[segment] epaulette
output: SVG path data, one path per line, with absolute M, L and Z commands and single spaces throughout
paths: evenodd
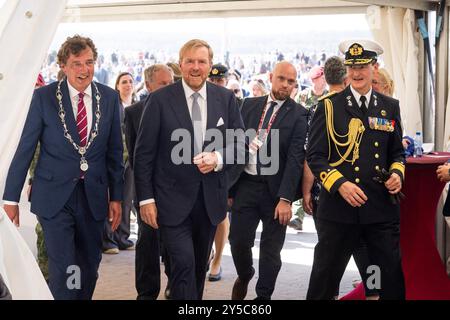
M 329 92 L 329 93 L 322 96 L 317 100 L 320 101 L 321 101 L 334 95 L 338 93 L 335 91 L 331 91 L 333 92 Z

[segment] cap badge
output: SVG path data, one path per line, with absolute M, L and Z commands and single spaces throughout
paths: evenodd
M 353 46 L 349 48 L 349 52 L 351 56 L 360 56 L 363 52 L 363 48 L 362 46 L 358 44 L 354 44 L 355 45 L 351 45 Z

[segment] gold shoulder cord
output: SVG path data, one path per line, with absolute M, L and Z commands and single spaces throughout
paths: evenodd
M 331 156 L 331 144 L 330 139 L 332 140 L 335 146 L 337 152 L 340 158 L 337 162 L 331 163 L 330 162 L 330 166 L 334 167 L 338 166 L 344 162 L 344 161 L 354 163 L 359 157 L 359 148 L 365 128 L 361 120 L 357 118 L 352 118 L 349 124 L 349 129 L 348 133 L 344 135 L 340 135 L 336 132 L 334 128 L 333 109 L 333 105 L 330 99 L 328 98 L 324 100 L 324 101 L 327 132 L 329 151 L 328 159 L 330 160 Z M 341 153 L 339 147 L 347 148 L 343 156 Z M 347 138 L 346 142 L 342 143 L 338 141 L 337 136 L 343 140 Z M 353 149 L 353 154 L 351 160 L 348 159 L 350 154 Z

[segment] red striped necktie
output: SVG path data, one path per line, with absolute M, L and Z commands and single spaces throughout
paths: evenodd
M 84 94 L 85 93 L 81 92 L 78 94 L 79 100 L 78 100 L 77 123 L 77 128 L 80 139 L 80 146 L 84 147 L 85 145 L 86 147 L 87 139 L 87 130 L 88 132 L 87 124 L 88 126 L 87 118 L 87 114 L 86 109 L 83 98 L 84 98 Z

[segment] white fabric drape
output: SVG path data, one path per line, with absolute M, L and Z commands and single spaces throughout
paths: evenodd
M 395 96 L 399 99 L 404 132 L 405 135 L 414 136 L 416 131 L 423 132 L 422 119 L 418 89 L 419 91 L 419 81 L 418 47 L 417 42 L 420 37 L 415 28 L 415 19 L 413 10 L 400 8 L 371 6 L 367 12 L 366 17 L 375 40 L 382 45 L 384 49 L 383 60 L 386 68 L 393 78 L 395 86 Z
M 66 7 L 66 0 L 8 0 L 3 5 L 0 11 L 0 46 L 1 50 L 0 69 L 0 141 L 1 156 L 0 161 L 0 196 L 3 192 L 8 168 L 18 143 L 19 139 L 28 110 L 35 82 L 57 27 Z M 47 299 L 51 298 L 45 283 L 32 255 L 16 229 L 0 211 L 0 267 L 0 271 L 12 293 L 13 299 Z M 23 235 L 34 235 L 35 218 L 26 210 L 28 206 L 21 206 L 21 227 L 19 231 Z M 28 246 L 35 246 L 27 236 Z
M 2 209 L 0 209 L 0 272 L 6 285 L 10 290 L 13 300 L 52 300 L 53 297 L 32 253 L 14 225 L 11 222 Z

